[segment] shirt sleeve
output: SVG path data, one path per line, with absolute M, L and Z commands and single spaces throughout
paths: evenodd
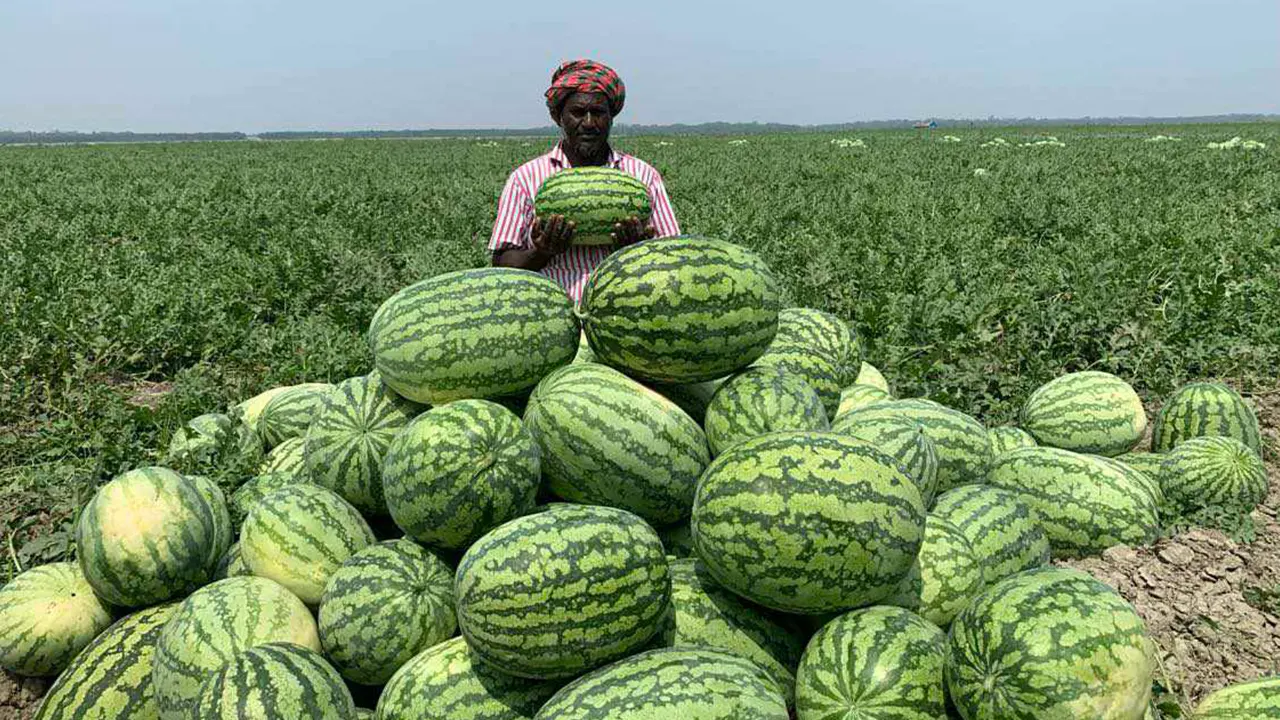
M 681 231 L 673 210 L 662 178 L 657 169 L 653 167 L 649 181 L 649 185 L 651 208 L 651 221 L 656 231 L 656 237 L 666 237 L 680 235 Z
M 508 179 L 501 195 L 488 249 L 493 252 L 513 248 L 525 248 L 529 246 L 530 233 L 534 216 L 533 203 L 517 172 L 513 172 Z

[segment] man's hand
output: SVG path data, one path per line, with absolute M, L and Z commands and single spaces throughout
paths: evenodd
M 611 237 L 618 246 L 623 247 L 631 245 L 641 241 L 653 238 L 656 234 L 656 228 L 651 224 L 645 226 L 637 216 L 633 216 L 615 225 Z
M 556 214 L 543 219 L 535 217 L 531 231 L 531 241 L 533 249 L 540 255 L 548 259 L 564 253 L 570 246 L 576 225 L 573 221 L 566 220 L 565 216 Z

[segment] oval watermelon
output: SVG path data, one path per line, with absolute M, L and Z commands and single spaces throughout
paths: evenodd
M 288 642 L 272 642 L 248 648 L 215 671 L 203 682 L 191 716 L 203 720 L 274 720 L 286 718 L 313 718 L 327 720 L 356 720 L 354 699 L 337 672 L 316 651 Z
M 884 603 L 910 609 L 932 624 L 945 628 L 959 611 L 984 587 L 984 559 L 977 555 L 968 539 L 951 521 L 932 514 L 927 517 L 924 537 L 918 557 L 912 571 L 900 585 L 898 592 Z
M 992 449 L 993 456 L 999 456 L 1005 452 L 1023 447 L 1034 447 L 1038 445 L 1034 437 L 1029 433 L 1019 428 L 1010 426 L 1002 426 L 988 429 L 988 435 Z
M 985 485 L 969 485 L 949 490 L 938 497 L 930 514 L 952 523 L 969 542 L 980 563 L 984 585 L 990 585 L 1010 575 L 1049 564 L 1051 554 L 1050 544 L 1040 520 L 1031 509 L 1015 492 Z
M 245 518 L 261 499 L 277 490 L 297 484 L 307 484 L 311 482 L 304 475 L 285 472 L 258 475 L 248 480 L 233 492 L 229 500 L 228 508 L 233 526 L 237 528 L 241 527 Z
M 992 454 L 986 429 L 976 418 L 926 399 L 907 399 L 873 404 L 856 409 L 841 418 L 841 428 L 889 417 L 905 418 L 923 426 L 926 434 L 934 443 L 938 461 L 937 480 L 937 492 L 942 492 L 958 486 L 983 482 Z
M 310 474 L 307 470 L 305 460 L 305 437 L 295 437 L 285 440 L 273 448 L 266 456 L 256 472 L 260 475 L 275 474 L 285 474 L 293 476 L 300 482 L 311 482 Z
M 838 413 L 842 390 L 840 369 L 834 361 L 825 355 L 802 345 L 775 340 L 764 354 L 754 361 L 753 367 L 769 367 L 781 370 L 803 379 L 819 397 L 828 418 L 833 417 Z
M 937 486 L 938 460 L 936 446 L 922 424 L 907 417 L 899 416 L 847 416 L 833 424 L 832 431 L 867 442 L 897 460 L 915 481 L 926 507 L 931 505 Z
M 644 182 L 621 170 L 609 167 L 580 167 L 561 170 L 548 177 L 537 190 L 534 199 L 534 213 L 540 219 L 559 214 L 575 224 L 572 245 L 614 245 L 612 234 L 616 224 L 636 216 L 643 225 L 648 223 L 652 211 L 648 187 Z
M 111 613 L 96 596 L 76 563 L 63 562 L 39 566 L 21 573 L 0 588 L 0 666 L 19 675 L 36 676 L 55 675 L 62 671 L 86 645 L 111 624 Z
M 793 307 L 780 310 L 775 344 L 797 344 L 828 357 L 835 365 L 838 381 L 841 386 L 854 383 L 862 367 L 862 347 L 859 337 L 852 326 L 832 313 L 813 308 Z
M 736 375 L 721 384 L 707 407 L 704 425 L 712 454 L 718 455 L 734 445 L 757 436 L 777 431 L 798 430 L 826 431 L 829 426 L 826 412 L 819 397 L 803 378 L 779 367 L 752 367 Z
M 1204 436 L 1216 436 L 1231 437 L 1242 442 L 1257 453 L 1262 454 L 1262 442 L 1257 415 L 1235 390 L 1222 383 L 1197 382 L 1181 386 L 1162 406 L 1154 424 L 1151 445 L 1152 452 L 1161 453 L 1169 451 L 1186 439 Z
M 1066 374 L 1048 382 L 1032 393 L 1021 411 L 1020 425 L 1041 444 L 1076 452 L 1110 456 L 1122 454 L 1133 448 L 1143 437 L 1148 421 L 1141 399 L 1128 383 L 1112 374 L 1096 371 L 1086 371 Z
M 1203 698 L 1197 707 L 1193 716 L 1196 720 L 1260 720 L 1280 716 L 1280 677 L 1264 677 L 1252 681 L 1235 684 L 1216 691 Z
M 257 422 L 257 430 L 265 446 L 269 449 L 274 448 L 287 440 L 303 437 L 308 426 L 325 402 L 328 395 L 334 389 L 333 385 L 326 383 L 305 383 L 288 387 L 285 391 L 273 396 L 265 405 Z

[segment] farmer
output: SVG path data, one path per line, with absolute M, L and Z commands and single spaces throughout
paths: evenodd
M 592 60 L 581 59 L 564 63 L 553 73 L 551 85 L 545 95 L 551 118 L 561 130 L 561 139 L 551 151 L 523 164 L 510 175 L 502 193 L 490 241 L 493 265 L 538 271 L 559 283 L 576 303 L 580 301 L 590 272 L 615 249 L 649 238 L 676 235 L 681 233 L 658 171 L 640 159 L 613 150 L 608 141 L 614 118 L 623 110 L 626 87 L 614 69 Z M 614 225 L 614 245 L 572 246 L 574 224 L 560 215 L 535 217 L 533 201 L 539 186 L 551 175 L 563 169 L 586 166 L 605 166 L 622 170 L 648 185 L 653 214 L 647 226 L 636 217 Z

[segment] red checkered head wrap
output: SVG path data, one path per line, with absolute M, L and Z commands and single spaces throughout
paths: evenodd
M 625 100 L 625 86 L 618 73 L 608 66 L 590 59 L 578 59 L 562 63 L 553 74 L 551 85 L 545 94 L 548 106 L 553 112 L 558 110 L 569 96 L 576 92 L 601 93 L 606 96 L 612 115 L 617 116 L 622 110 Z

